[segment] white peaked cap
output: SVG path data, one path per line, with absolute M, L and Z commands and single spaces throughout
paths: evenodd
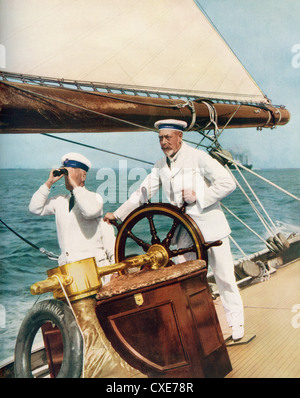
M 187 127 L 187 123 L 185 121 L 172 119 L 164 119 L 166 120 L 161 120 L 157 121 L 154 125 L 155 128 L 160 130 L 163 129 L 172 129 L 182 131 Z
M 80 168 L 86 171 L 87 171 L 92 167 L 91 163 L 87 158 L 80 154 L 76 153 L 68 153 L 63 156 L 61 160 L 63 166 L 67 167 Z

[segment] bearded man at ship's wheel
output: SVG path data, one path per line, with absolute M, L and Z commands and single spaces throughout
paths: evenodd
M 129 213 L 145 202 L 142 188 L 146 189 L 148 198 L 153 197 L 158 191 L 162 187 L 166 197 L 171 204 L 180 207 L 186 202 L 186 212 L 197 224 L 206 242 L 221 240 L 223 245 L 212 247 L 208 250 L 208 263 L 212 269 L 224 308 L 228 324 L 232 327 L 232 340 L 240 340 L 244 334 L 244 318 L 243 303 L 236 282 L 234 272 L 234 266 L 228 237 L 231 231 L 220 205 L 220 201 L 232 192 L 236 187 L 235 183 L 227 171 L 220 163 L 205 152 L 194 148 L 183 142 L 183 130 L 188 126 L 185 121 L 172 120 L 161 120 L 155 123 L 155 128 L 159 130 L 159 139 L 161 148 L 165 155 L 165 157 L 157 161 L 150 173 L 135 192 L 114 212 L 105 214 L 104 221 L 109 222 L 116 219 L 123 221 Z M 178 247 L 189 247 L 190 237 L 186 231 L 179 231 L 176 238 Z M 192 253 L 187 253 L 179 257 L 178 262 L 191 260 Z

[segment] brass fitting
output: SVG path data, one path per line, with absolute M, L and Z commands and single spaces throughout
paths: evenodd
M 64 288 L 68 298 L 72 301 L 95 295 L 102 286 L 101 277 L 116 272 L 124 271 L 129 268 L 150 265 L 152 269 L 157 269 L 166 266 L 169 260 L 169 256 L 167 251 L 162 245 L 156 244 L 151 246 L 146 254 L 141 255 L 129 258 L 119 263 L 101 267 L 97 267 L 95 258 L 90 258 L 67 264 L 51 269 L 47 271 L 48 279 L 36 283 L 32 285 L 30 290 L 33 295 L 41 294 L 53 291 L 54 298 L 59 299 L 64 299 L 65 295 L 61 286 Z
M 51 292 L 55 291 L 61 287 L 59 280 L 60 280 L 64 287 L 72 283 L 73 279 L 71 276 L 66 276 L 60 275 L 59 279 L 54 276 L 42 281 L 36 283 L 31 286 L 30 291 L 32 295 L 37 295 L 49 292 Z
M 101 282 L 99 279 L 96 263 L 94 257 L 67 264 L 51 269 L 47 271 L 48 279 L 38 282 L 31 286 L 30 290 L 33 295 L 46 293 L 52 291 L 55 299 L 64 299 L 65 295 L 60 285 L 62 285 L 66 293 L 71 301 L 76 300 L 90 296 L 95 295 L 101 286 Z

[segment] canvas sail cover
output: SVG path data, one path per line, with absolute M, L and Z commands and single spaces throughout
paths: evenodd
M 267 102 L 265 96 L 231 50 L 210 23 L 193 0 L 25 0 L 0 0 L 0 43 L 5 52 L 5 66 L 3 71 L 81 81 L 100 82 L 119 86 L 152 89 L 170 93 L 181 93 L 203 97 L 242 101 Z

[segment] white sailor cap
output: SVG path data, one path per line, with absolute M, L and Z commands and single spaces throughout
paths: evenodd
M 63 166 L 66 167 L 70 167 L 83 169 L 84 171 L 88 171 L 91 167 L 91 163 L 87 158 L 80 154 L 76 153 L 68 153 L 63 156 L 61 160 Z
M 159 130 L 164 129 L 171 129 L 175 130 L 182 131 L 187 127 L 187 123 L 185 121 L 172 119 L 164 119 L 166 120 L 161 120 L 157 121 L 154 125 L 155 128 Z

